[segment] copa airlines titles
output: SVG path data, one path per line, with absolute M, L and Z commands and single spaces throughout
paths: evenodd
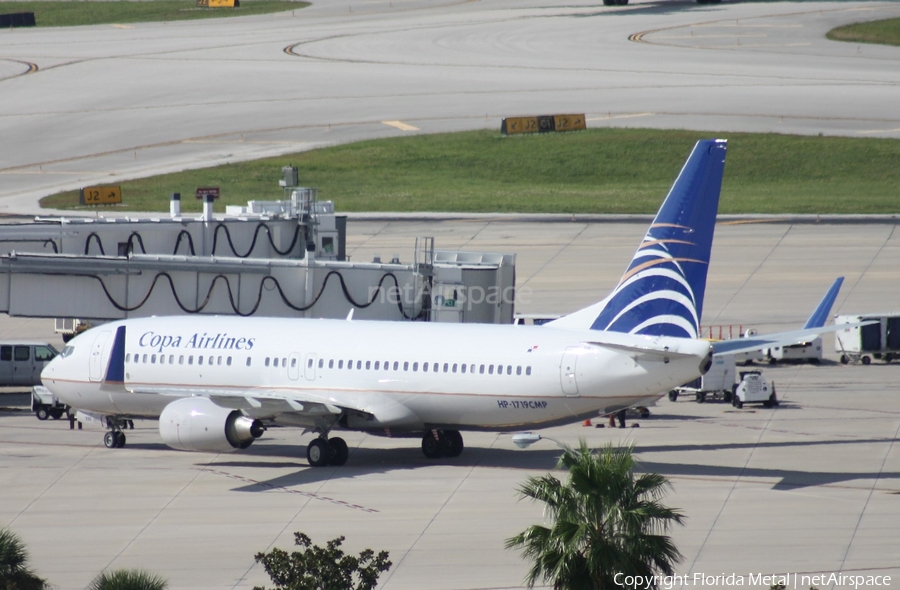
M 255 343 L 255 338 L 237 337 L 231 336 L 227 333 L 219 333 L 212 335 L 195 333 L 189 337 L 180 335 L 158 334 L 151 331 L 141 335 L 139 341 L 139 347 L 153 349 L 160 353 L 167 349 L 173 348 L 182 349 L 247 351 L 252 349 Z

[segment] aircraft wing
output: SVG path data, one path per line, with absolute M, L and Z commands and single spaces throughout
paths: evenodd
M 364 416 L 369 414 L 357 408 L 335 404 L 329 398 L 326 393 L 313 390 L 291 391 L 263 388 L 198 388 L 146 386 L 126 387 L 131 392 L 138 394 L 149 394 L 166 395 L 174 397 L 206 397 L 220 407 L 241 410 L 254 417 L 263 418 L 285 413 L 290 413 L 310 417 L 314 416 L 339 415 L 348 411 Z
M 787 346 L 811 340 L 821 334 L 832 332 L 845 328 L 847 324 L 827 326 L 824 325 L 828 318 L 832 307 L 836 299 L 844 278 L 838 276 L 810 316 L 801 330 L 790 331 L 722 341 L 713 343 L 714 355 L 731 354 L 754 351 L 775 346 Z
M 727 354 L 733 354 L 752 351 L 775 346 L 786 346 L 810 340 L 822 334 L 838 331 L 848 327 L 852 327 L 874 323 L 870 322 L 859 322 L 852 324 L 845 324 L 835 325 L 762 335 L 746 338 L 739 338 L 712 343 L 714 355 Z

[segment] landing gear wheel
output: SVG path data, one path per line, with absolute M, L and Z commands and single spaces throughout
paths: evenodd
M 430 431 L 423 436 L 422 443 L 422 450 L 425 457 L 432 459 L 436 459 L 443 456 L 443 446 L 440 440 L 434 436 Z
M 321 438 L 317 438 L 310 442 L 307 447 L 307 458 L 310 466 L 315 467 L 321 467 L 327 465 L 331 459 L 332 451 L 330 446 L 326 440 Z
M 115 448 L 124 448 L 126 441 L 126 435 L 122 431 L 117 431 L 114 433 L 115 437 Z
M 49 410 L 45 407 L 41 406 L 34 412 L 38 420 L 44 421 L 48 419 L 50 415 Z
M 673 402 L 677 401 L 678 396 L 678 392 L 674 390 L 670 390 L 668 393 L 668 399 Z
M 445 430 L 442 432 L 445 443 L 445 450 L 444 455 L 447 457 L 458 457 L 463 451 L 464 447 L 463 438 L 459 431 L 455 430 Z
M 117 439 L 115 431 L 108 431 L 104 436 L 104 445 L 108 448 L 113 449 L 111 448 L 116 448 L 117 444 Z
M 347 462 L 349 455 L 349 451 L 347 443 L 341 437 L 335 437 L 327 440 L 332 452 L 329 464 L 333 466 L 342 466 Z

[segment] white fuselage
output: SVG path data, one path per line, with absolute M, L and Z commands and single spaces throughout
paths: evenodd
M 42 373 L 43 383 L 63 402 L 75 408 L 109 415 L 157 418 L 168 403 L 182 396 L 205 395 L 217 402 L 234 398 L 247 414 L 291 422 L 291 411 L 274 410 L 262 400 L 286 400 L 298 407 L 310 401 L 349 411 L 345 427 L 394 435 L 434 428 L 512 430 L 575 421 L 656 398 L 672 388 L 697 377 L 710 351 L 709 343 L 697 340 L 542 327 L 265 318 L 194 316 L 132 319 L 103 325 L 78 336 Z M 120 326 L 126 326 L 123 383 L 105 382 L 115 333 Z M 672 358 L 635 353 L 621 348 L 630 346 L 672 351 Z M 597 344 L 599 338 L 618 347 Z

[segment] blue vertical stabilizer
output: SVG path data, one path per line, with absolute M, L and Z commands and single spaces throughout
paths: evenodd
M 726 147 L 726 140 L 702 140 L 697 143 L 656 216 L 625 274 L 591 325 L 592 329 L 638 334 L 696 338 L 698 334 L 724 167 Z
M 808 319 L 803 329 L 816 328 L 824 326 L 828 319 L 831 310 L 842 285 L 844 277 L 838 277 L 812 314 Z

